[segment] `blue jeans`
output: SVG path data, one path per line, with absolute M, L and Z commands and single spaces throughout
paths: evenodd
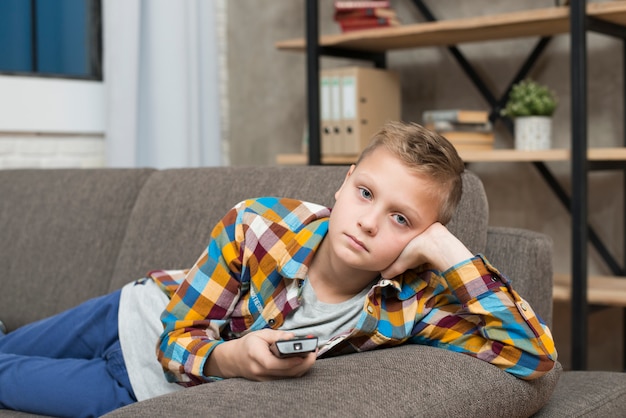
M 119 290 L 108 295 L 93 299 L 60 314 L 25 326 L 0 337 L 0 408 L 45 415 L 75 417 L 101 416 L 105 413 L 136 401 L 128 376 L 118 337 L 118 313 L 120 294 Z

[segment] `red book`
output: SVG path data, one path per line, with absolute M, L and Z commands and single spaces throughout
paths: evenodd
M 376 17 L 378 18 L 370 19 L 365 18 L 361 19 L 355 19 L 343 20 L 339 22 L 342 32 L 349 32 L 355 30 L 363 29 L 382 28 L 390 26 L 398 26 L 398 23 L 393 23 L 390 19 L 383 17 Z
M 360 19 L 351 19 L 338 21 L 343 32 L 347 32 L 355 30 L 375 28 L 394 26 L 398 26 L 398 22 L 394 22 L 390 19 L 386 18 L 364 18 Z
M 364 8 L 362 9 L 358 9 L 342 11 L 336 11 L 334 15 L 334 20 L 337 21 L 349 19 L 357 19 L 369 17 L 375 17 L 396 18 L 396 13 L 394 10 L 386 8 Z

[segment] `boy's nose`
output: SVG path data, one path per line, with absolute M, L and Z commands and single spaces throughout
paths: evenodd
M 373 213 L 366 213 L 361 215 L 357 221 L 359 227 L 365 232 L 370 235 L 375 235 L 377 231 L 377 224 L 376 219 Z

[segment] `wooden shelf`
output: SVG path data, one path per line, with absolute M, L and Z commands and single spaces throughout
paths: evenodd
M 570 161 L 570 150 L 566 149 L 555 149 L 536 151 L 519 151 L 512 149 L 498 149 L 487 151 L 461 151 L 459 153 L 465 162 L 524 162 L 547 161 Z M 587 154 L 589 161 L 626 161 L 626 148 L 589 148 Z
M 487 151 L 460 151 L 459 154 L 465 162 L 523 162 L 546 161 L 568 161 L 570 153 L 568 149 L 555 149 L 535 151 L 520 151 L 513 149 L 496 149 Z
M 277 164 L 282 165 L 308 165 L 308 156 L 305 154 L 278 154 L 276 160 Z M 322 155 L 322 164 L 347 165 L 353 164 L 356 160 L 358 156 L 346 156 L 342 155 L 330 156 L 326 156 Z
M 589 276 L 588 280 L 587 301 L 591 304 L 622 307 L 626 307 L 626 277 L 608 276 Z M 555 274 L 554 278 L 553 293 L 553 300 L 564 301 L 569 301 L 571 298 L 571 276 L 564 274 Z
M 405 25 L 396 27 L 371 29 L 340 34 L 321 36 L 319 40 L 319 46 L 378 52 L 429 46 L 441 46 L 483 41 L 508 39 L 533 36 L 546 36 L 569 33 L 569 7 L 552 7 L 499 14 Z M 626 26 L 626 1 L 611 1 L 599 3 L 590 3 L 587 7 L 587 16 Z M 304 52 L 306 43 L 304 38 L 276 42 L 275 47 L 281 50 Z
M 588 159 L 592 161 L 626 161 L 626 148 L 616 147 L 618 148 L 592 148 L 588 149 Z
M 521 162 L 550 161 L 569 161 L 570 157 L 570 151 L 566 149 L 554 149 L 538 151 L 519 151 L 512 149 L 497 149 L 485 151 L 464 151 L 458 152 L 466 163 L 477 162 Z M 626 148 L 592 148 L 588 150 L 588 159 L 591 161 L 626 161 Z M 307 156 L 304 154 L 281 154 L 277 156 L 277 163 L 281 165 L 307 165 Z M 322 164 L 348 165 L 354 163 L 357 157 L 356 155 L 337 155 L 333 156 L 322 156 Z

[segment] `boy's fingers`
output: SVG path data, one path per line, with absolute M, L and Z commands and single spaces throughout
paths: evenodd
M 289 339 L 294 338 L 295 335 L 291 332 L 278 330 L 268 329 L 262 329 L 264 330 L 255 331 L 256 335 L 260 337 L 269 344 L 282 339 Z

